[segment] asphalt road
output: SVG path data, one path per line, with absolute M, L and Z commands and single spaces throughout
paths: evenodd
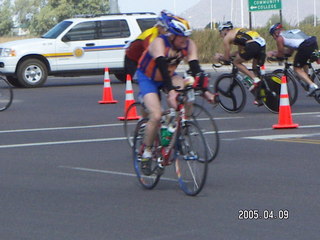
M 244 110 L 237 114 L 228 114 L 218 107 L 211 109 L 220 131 L 221 147 L 217 159 L 210 165 L 208 179 L 203 191 L 197 197 L 188 197 L 179 188 L 175 178 L 173 166 L 166 169 L 165 178 L 151 191 L 142 189 L 134 175 L 130 150 L 123 136 L 122 123 L 116 118 L 124 114 L 125 85 L 117 82 L 111 74 L 113 97 L 120 102 L 116 104 L 97 104 L 102 97 L 103 76 L 72 78 L 50 78 L 44 87 L 35 89 L 14 89 L 14 100 L 12 106 L 0 114 L 1 121 L 0 128 L 0 240 L 111 240 L 115 239 L 150 240 L 192 239 L 261 240 L 279 239 L 302 240 L 319 238 L 320 163 L 318 158 L 320 139 L 320 107 L 314 100 L 307 97 L 300 87 L 298 102 L 291 108 L 294 123 L 299 123 L 299 128 L 273 130 L 272 125 L 278 123 L 278 115 L 270 113 L 263 107 L 253 106 L 251 95 Z M 138 90 L 134 84 L 135 95 Z

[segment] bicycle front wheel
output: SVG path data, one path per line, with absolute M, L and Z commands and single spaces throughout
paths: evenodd
M 219 77 L 218 77 L 214 85 L 214 92 L 218 93 L 219 95 L 219 104 L 221 108 L 230 113 L 237 113 L 243 110 L 244 107 L 246 103 L 246 91 L 243 85 L 235 78 L 233 74 L 223 74 Z
M 213 161 L 216 157 L 218 153 L 219 149 L 219 143 L 220 143 L 217 125 L 216 124 L 212 116 L 208 110 L 207 110 L 202 106 L 196 103 L 194 103 L 192 107 L 192 116 L 191 114 L 192 119 L 200 128 L 204 136 L 206 145 L 207 146 L 208 162 L 209 162 Z
M 0 111 L 3 111 L 10 107 L 11 104 L 13 99 L 13 92 L 11 87 L 7 81 L 3 78 L 1 76 L 0 81 Z
M 181 189 L 188 195 L 193 196 L 197 195 L 201 191 L 204 186 L 206 180 L 208 168 L 207 147 L 202 133 L 198 125 L 191 121 L 187 121 L 178 134 L 177 140 L 176 153 L 175 166 L 179 184 Z
M 272 74 L 265 74 L 264 79 L 261 84 L 258 91 L 259 91 L 259 97 L 263 104 L 270 112 L 277 113 L 279 112 L 280 90 L 281 88 L 281 80 L 278 75 Z
M 298 97 L 298 89 L 296 81 L 294 76 L 293 75 L 288 73 L 287 80 L 287 87 L 290 104 L 291 105 L 293 105 L 296 101 Z M 281 80 L 282 75 L 283 77 L 284 75 L 284 70 L 282 69 L 276 69 L 276 70 L 271 73 L 278 75 Z
M 159 137 L 157 136 L 153 146 L 153 153 L 151 161 L 151 174 L 149 175 L 145 175 L 142 170 L 141 167 L 141 162 L 142 156 L 144 149 L 143 138 L 144 138 L 146 123 L 147 123 L 147 119 L 141 119 L 143 120 L 139 121 L 136 127 L 133 140 L 133 148 L 132 146 L 133 154 L 134 170 L 135 170 L 138 180 L 143 187 L 147 189 L 152 189 L 156 186 L 159 181 L 160 177 L 161 176 L 157 170 L 158 168 L 158 158 L 161 157 L 161 153 L 157 151 L 157 150 L 159 146 Z

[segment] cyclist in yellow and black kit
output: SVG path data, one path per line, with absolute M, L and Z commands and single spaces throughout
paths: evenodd
M 255 69 L 257 65 L 263 66 L 266 56 L 266 44 L 265 39 L 260 36 L 257 32 L 249 30 L 242 28 L 233 28 L 233 24 L 229 21 L 219 25 L 218 27 L 221 37 L 223 38 L 224 54 L 216 54 L 213 60 L 224 61 L 230 61 L 232 56 L 236 57 L 232 60 L 235 65 L 241 72 L 245 74 L 253 80 L 253 84 L 250 90 L 254 90 L 261 80 L 251 71 L 250 72 L 243 63 L 252 59 L 252 68 Z M 231 53 L 232 44 L 238 46 L 238 51 L 234 53 Z

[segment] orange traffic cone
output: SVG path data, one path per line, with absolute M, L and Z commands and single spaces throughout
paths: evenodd
M 289 128 L 297 128 L 299 125 L 292 122 L 291 109 L 289 101 L 289 99 L 287 87 L 287 80 L 286 76 L 282 76 L 281 81 L 281 89 L 280 98 L 279 115 L 278 124 L 274 124 L 273 127 L 274 129 Z
M 117 103 L 118 101 L 113 99 L 112 90 L 110 82 L 109 74 L 109 70 L 106 66 L 105 70 L 104 79 L 104 85 L 102 99 L 101 101 L 98 101 L 98 103 L 102 104 Z
M 127 111 L 131 104 L 135 103 L 133 91 L 132 84 L 131 76 L 128 74 L 127 73 L 126 84 L 126 93 L 125 104 L 125 108 L 124 113 L 126 114 Z M 137 120 L 141 118 L 141 117 L 137 115 L 136 107 L 133 107 L 128 114 L 127 119 L 128 120 Z M 119 120 L 125 120 L 125 116 L 123 117 L 118 117 Z

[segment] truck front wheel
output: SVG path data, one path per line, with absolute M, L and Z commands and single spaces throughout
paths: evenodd
M 46 65 L 41 61 L 37 59 L 28 59 L 24 61 L 18 66 L 17 75 L 19 84 L 23 87 L 30 88 L 39 87 L 43 85 L 47 79 L 48 73 L 48 71 Z

